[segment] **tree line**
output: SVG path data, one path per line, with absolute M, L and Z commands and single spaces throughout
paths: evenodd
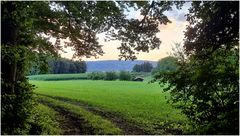
M 49 68 L 49 73 L 55 74 L 72 73 L 85 73 L 87 69 L 86 63 L 83 61 L 76 61 L 65 59 L 60 59 L 56 60 L 52 60 L 48 62 L 50 69 Z
M 159 72 L 174 71 L 176 70 L 178 66 L 177 65 L 177 60 L 176 58 L 171 56 L 167 56 L 167 57 L 161 59 L 157 62 L 157 66 L 156 67 L 152 67 L 154 66 L 150 63 L 148 62 L 141 63 L 143 64 L 138 64 L 134 65 L 133 69 L 131 70 L 134 72 L 151 72 L 153 75 Z
M 151 72 L 152 68 L 153 70 L 153 65 L 149 62 L 145 62 L 141 64 L 138 64 L 134 65 L 133 70 L 133 72 Z
M 60 58 L 56 59 L 49 59 L 47 63 L 48 64 L 47 69 L 47 70 L 43 72 L 37 67 L 32 67 L 30 70 L 29 74 L 32 75 L 47 73 L 52 74 L 60 74 L 77 73 L 85 73 L 87 69 L 87 65 L 86 65 L 85 61 L 77 61 L 71 60 L 64 58 Z
M 134 77 L 130 72 L 126 71 L 120 71 L 119 73 L 112 71 L 108 72 L 93 72 L 88 74 L 88 79 L 95 80 L 118 80 L 116 79 L 128 81 L 134 80 Z

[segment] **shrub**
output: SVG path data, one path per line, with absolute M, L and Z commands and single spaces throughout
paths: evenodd
M 104 78 L 105 77 L 103 72 L 93 72 L 89 74 L 88 75 L 88 79 L 95 80 L 103 80 Z
M 125 71 L 121 71 L 119 74 L 119 80 L 123 80 L 130 81 L 132 78 L 131 74 L 130 73 L 130 72 Z
M 105 74 L 105 78 L 103 79 L 108 80 L 116 80 L 118 77 L 116 73 L 117 72 L 106 72 Z

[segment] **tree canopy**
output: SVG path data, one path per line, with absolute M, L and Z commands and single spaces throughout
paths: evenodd
M 190 133 L 201 134 L 239 134 L 239 128 L 239 67 L 239 6 L 238 2 L 229 2 L 206 1 L 202 2 L 193 2 L 188 14 L 187 19 L 190 24 L 186 29 L 183 50 L 176 50 L 175 54 L 177 56 L 179 68 L 175 71 L 168 73 L 160 73 L 155 77 L 162 83 L 168 83 L 169 86 L 165 88 L 165 91 L 170 91 L 171 97 L 170 101 L 176 106 L 181 109 L 191 122 L 192 128 Z
M 28 121 L 32 112 L 32 107 L 34 104 L 32 101 L 32 94 L 33 86 L 28 83 L 26 76 L 28 70 L 31 66 L 31 61 L 37 60 L 42 62 L 39 64 L 46 64 L 46 56 L 52 55 L 56 56 L 65 47 L 72 47 L 75 52 L 73 56 L 79 58 L 103 55 L 102 46 L 98 43 L 96 34 L 105 32 L 107 40 L 114 39 L 122 41 L 121 42 L 119 59 L 136 59 L 135 52 L 142 51 L 147 52 L 151 49 L 159 48 L 160 43 L 160 39 L 155 36 L 159 31 L 157 27 L 159 23 L 164 25 L 171 22 L 163 12 L 171 9 L 173 4 L 181 5 L 181 2 L 151 2 L 145 1 L 135 2 L 113 1 L 37 1 L 26 1 L 22 2 L 18 1 L 1 1 L 1 24 L 2 32 L 1 37 L 2 67 L 1 75 L 2 95 L 2 130 L 3 134 L 27 134 L 33 129 Z M 124 11 L 129 9 L 130 7 L 141 10 L 141 15 L 145 16 L 142 20 L 136 19 L 130 19 L 125 16 Z M 61 44 L 61 39 L 66 39 L 67 41 Z M 51 39 L 55 39 L 55 42 L 50 42 Z
M 63 48 L 60 45 L 60 39 L 67 39 L 70 41 L 63 44 L 66 46 L 73 47 L 75 52 L 74 57 L 81 57 L 85 56 L 87 57 L 100 55 L 104 54 L 97 40 L 96 34 L 105 32 L 108 37 L 107 39 L 116 39 L 122 41 L 121 47 L 119 47 L 120 51 L 120 58 L 131 59 L 135 59 L 136 57 L 134 51 L 143 51 L 147 52 L 150 49 L 158 48 L 161 42 L 155 35 L 159 31 L 157 27 L 159 23 L 162 24 L 166 24 L 171 22 L 163 12 L 171 9 L 174 2 L 132 2 L 110 1 L 103 1 L 99 2 L 95 1 L 76 1 L 72 2 L 56 1 L 49 2 L 2 2 L 2 27 L 4 32 L 6 32 L 2 37 L 2 44 L 14 44 L 27 46 L 33 50 L 36 50 L 42 53 L 48 51 L 52 53 L 56 53 Z M 124 11 L 130 7 L 134 7 L 136 9 L 141 9 L 141 13 L 144 17 L 143 20 L 126 18 Z M 48 41 L 49 37 L 57 39 L 54 44 Z M 181 4 L 181 2 L 176 2 L 177 4 Z
M 59 52 L 64 47 L 72 47 L 75 52 L 73 56 L 78 58 L 96 56 L 103 54 L 102 45 L 99 44 L 96 35 L 100 33 L 106 33 L 106 40 L 117 40 L 121 41 L 119 59 L 136 59 L 136 53 L 140 51 L 147 52 L 150 50 L 159 48 L 161 41 L 156 35 L 159 31 L 158 24 L 167 24 L 171 22 L 163 12 L 171 10 L 173 5 L 176 5 L 179 9 L 184 2 L 159 1 L 70 1 L 42 1 L 36 2 L 26 1 L 22 2 L 12 1 L 1 1 L 1 26 L 2 30 L 1 39 L 2 66 L 1 77 L 2 95 L 1 93 L 2 111 L 2 134 L 28 134 L 39 126 L 31 127 L 33 126 L 29 121 L 34 103 L 32 101 L 32 94 L 33 86 L 28 83 L 26 76 L 28 69 L 35 58 L 39 58 L 40 61 L 45 62 L 44 56 L 53 55 L 57 56 Z M 235 134 L 239 132 L 238 120 L 239 114 L 239 95 L 238 88 L 239 82 L 238 78 L 239 72 L 238 66 L 239 60 L 239 3 L 232 1 L 228 2 L 206 1 L 202 2 L 198 1 L 193 1 L 187 15 L 187 20 L 190 24 L 186 28 L 183 54 L 187 55 L 187 59 L 178 59 L 179 68 L 173 72 L 156 75 L 156 79 L 160 80 L 160 82 L 170 84 L 165 90 L 170 90 L 172 102 L 178 105 L 183 111 L 193 124 L 193 127 L 201 134 L 211 134 L 215 133 L 224 134 Z M 139 9 L 144 19 L 128 18 L 123 12 L 130 8 Z M 61 39 L 67 39 L 62 46 Z M 50 38 L 55 39 L 55 42 L 50 42 Z

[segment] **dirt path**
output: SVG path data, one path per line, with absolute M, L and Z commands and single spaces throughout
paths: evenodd
M 59 122 L 61 130 L 61 135 L 82 135 L 93 134 L 93 129 L 89 128 L 85 126 L 84 127 L 85 122 L 84 119 L 78 118 L 73 114 L 66 110 L 60 107 L 55 106 L 45 101 L 40 100 L 42 101 L 39 102 L 53 109 L 57 112 L 57 119 L 56 117 L 57 122 Z
M 104 111 L 96 107 L 89 105 L 88 105 L 75 101 L 65 98 L 52 96 L 44 95 L 42 96 L 44 96 L 56 99 L 62 101 L 66 102 L 79 106 L 84 109 L 89 111 L 95 114 L 99 115 L 108 120 L 109 120 L 123 131 L 125 135 L 146 135 L 151 133 L 147 132 L 146 132 L 137 126 L 132 123 L 130 123 L 124 119 L 119 116 L 115 114 Z

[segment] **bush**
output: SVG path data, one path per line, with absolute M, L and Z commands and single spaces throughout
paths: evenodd
M 106 72 L 105 74 L 105 78 L 103 79 L 108 80 L 116 80 L 118 77 L 116 73 L 117 72 Z
M 105 77 L 103 72 L 93 72 L 89 74 L 88 75 L 88 79 L 95 80 L 103 80 L 104 78 Z
M 119 80 L 124 80 L 128 81 L 132 80 L 132 76 L 131 76 L 130 72 L 125 71 L 121 71 L 119 74 Z
M 239 55 L 238 50 L 233 50 L 219 49 L 209 55 L 207 59 L 202 59 L 195 55 L 189 57 L 188 61 L 180 61 L 179 64 L 180 67 L 175 71 L 169 72 L 162 72 L 158 73 L 155 77 L 164 86 L 164 91 L 170 91 L 171 96 L 169 101 L 178 108 L 180 108 L 190 121 L 191 125 L 189 134 L 238 134 L 239 132 L 239 70 L 238 66 L 239 60 Z

